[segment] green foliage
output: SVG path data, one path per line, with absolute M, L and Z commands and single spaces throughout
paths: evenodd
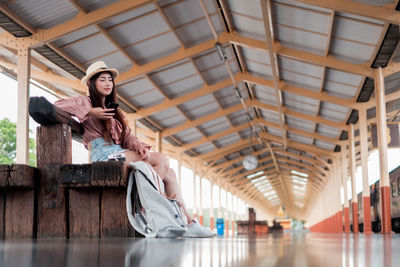
M 0 164 L 12 164 L 16 162 L 16 123 L 11 122 L 8 118 L 3 118 L 5 119 L 0 120 Z M 33 138 L 29 138 L 29 165 L 36 166 L 36 143 Z

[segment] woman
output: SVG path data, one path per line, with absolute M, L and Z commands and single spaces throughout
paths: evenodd
M 66 99 L 56 101 L 54 105 L 66 111 L 79 119 L 84 128 L 83 143 L 90 153 L 91 162 L 100 161 L 108 161 L 108 155 L 118 153 L 124 152 L 126 156 L 126 162 L 145 161 L 152 165 L 155 170 L 163 180 L 166 194 L 170 198 L 174 198 L 181 202 L 189 223 L 187 233 L 183 236 L 190 237 L 206 237 L 215 236 L 214 232 L 202 226 L 187 213 L 184 203 L 181 192 L 180 192 L 175 173 L 169 166 L 168 158 L 163 154 L 150 151 L 150 146 L 141 141 L 135 136 L 131 132 L 120 109 L 106 108 L 109 103 L 113 102 L 117 102 L 116 90 L 114 80 L 119 74 L 116 69 L 108 68 L 105 63 L 101 61 L 97 61 L 88 67 L 85 77 L 81 81 L 89 87 L 89 96 L 78 96 Z

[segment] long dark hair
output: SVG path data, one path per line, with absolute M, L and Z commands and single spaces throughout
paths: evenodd
M 104 108 L 101 101 L 101 96 L 96 87 L 95 83 L 97 78 L 103 73 L 109 73 L 111 76 L 113 84 L 112 93 L 105 98 L 105 107 L 112 102 L 118 102 L 115 87 L 114 78 L 111 72 L 106 71 L 98 73 L 91 78 L 88 85 L 89 89 L 89 96 L 93 107 L 100 107 Z M 123 133 L 128 128 L 127 123 L 125 117 L 119 109 L 116 110 L 114 117 L 117 120 L 121 123 L 123 129 Z M 107 120 L 102 120 L 106 129 L 103 135 L 104 139 L 108 142 L 111 142 L 111 123 Z M 122 137 L 125 135 L 122 133 Z

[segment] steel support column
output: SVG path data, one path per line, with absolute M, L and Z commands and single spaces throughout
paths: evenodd
M 364 234 L 372 234 L 371 227 L 371 222 L 370 199 L 370 192 L 368 174 L 368 141 L 367 128 L 367 124 L 366 109 L 359 109 L 359 118 L 360 140 L 361 157 L 362 175 L 362 181 L 363 185 L 362 198 L 363 211 L 364 223 L 363 221 L 364 227 Z
M 29 160 L 29 121 L 28 110 L 29 92 L 30 70 L 30 62 L 31 58 L 30 53 L 30 47 L 24 47 L 19 49 L 18 50 L 18 70 L 17 74 L 18 88 L 18 101 L 17 116 L 16 151 L 16 164 L 28 164 Z
M 203 208 L 203 197 L 202 182 L 203 178 L 199 177 L 199 203 L 200 201 L 199 206 L 199 221 L 201 225 L 204 225 Z
M 382 72 L 382 68 L 378 68 L 375 73 L 375 86 L 376 104 L 377 122 L 378 144 L 379 155 L 380 171 L 380 181 L 382 213 L 381 219 L 382 227 L 382 233 L 391 233 L 391 223 L 390 190 L 389 183 L 388 162 L 388 158 L 387 153 L 388 145 L 386 115 L 385 93 L 384 82 L 384 78 Z
M 344 206 L 343 210 L 344 214 L 344 229 L 345 233 L 350 233 L 349 208 L 348 189 L 347 185 L 348 177 L 348 169 L 347 152 L 345 146 L 343 146 L 343 150 L 341 154 L 342 168 L 342 181 L 344 192 Z
M 355 168 L 356 170 L 355 151 L 354 130 L 354 125 L 350 123 L 349 130 L 349 135 L 350 165 L 351 180 L 352 196 L 352 209 L 353 229 L 353 233 L 357 233 L 359 232 L 358 221 L 358 201 L 356 191 L 356 187 Z

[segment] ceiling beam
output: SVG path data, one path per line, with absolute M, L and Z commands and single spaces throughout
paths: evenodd
M 270 14 L 271 10 L 270 2 L 267 0 L 261 0 L 261 6 L 263 17 L 264 26 L 266 38 L 266 44 L 268 48 L 268 52 L 272 71 L 273 83 L 273 87 L 275 91 L 275 99 L 277 104 L 277 108 L 279 115 L 280 129 L 282 132 L 282 141 L 285 149 L 287 145 L 287 134 L 285 126 L 285 122 L 286 120 L 282 108 L 283 104 L 282 93 L 280 87 L 280 80 L 279 69 L 277 61 L 277 56 L 274 50 L 273 45 L 274 39 L 272 35 L 272 22 Z

